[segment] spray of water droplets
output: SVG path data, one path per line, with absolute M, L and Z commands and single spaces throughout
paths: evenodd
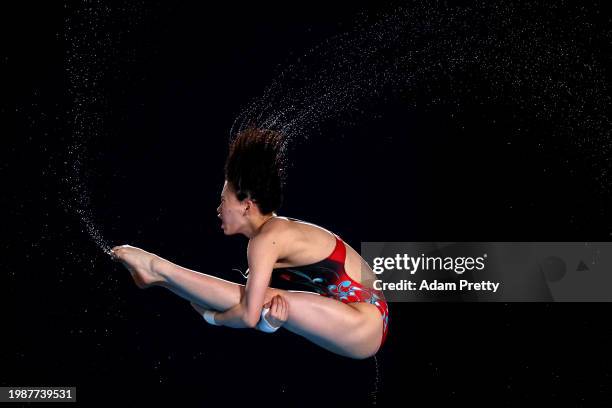
M 376 21 L 363 16 L 351 30 L 327 40 L 304 53 L 292 62 L 281 66 L 280 72 L 259 98 L 250 102 L 237 117 L 230 131 L 231 136 L 250 125 L 280 131 L 289 140 L 305 140 L 327 120 L 343 117 L 356 121 L 367 113 L 368 106 L 399 96 L 413 104 L 429 105 L 444 103 L 460 111 L 463 104 L 494 104 L 511 106 L 518 113 L 516 134 L 528 129 L 530 120 L 548 122 L 547 135 L 533 145 L 538 149 L 552 151 L 572 167 L 570 160 L 584 160 L 605 192 L 610 188 L 609 176 L 612 165 L 612 140 L 610 118 L 610 95 L 603 62 L 595 49 L 598 44 L 610 44 L 611 30 L 599 31 L 592 21 L 593 11 L 564 1 L 543 5 L 533 3 L 518 5 L 505 1 L 487 1 L 468 6 L 451 6 L 429 1 L 420 1 L 382 15 Z M 115 58 L 114 51 L 124 29 L 126 16 L 133 20 L 142 15 L 143 5 L 131 2 L 112 9 L 102 1 L 90 0 L 66 7 L 64 30 L 67 47 L 65 65 L 71 107 L 67 113 L 71 132 L 64 180 L 68 188 L 63 203 L 67 210 L 78 215 L 85 230 L 103 251 L 108 252 L 109 246 L 95 220 L 86 183 L 87 147 L 92 139 L 100 137 L 107 109 L 102 84 Z
M 599 43 L 610 44 L 611 30 L 598 31 L 591 20 L 596 11 L 562 1 L 540 5 L 533 3 L 518 5 L 505 1 L 488 1 L 469 6 L 451 6 L 423 0 L 381 16 L 377 22 L 367 23 L 363 18 L 353 30 L 329 39 L 306 52 L 282 70 L 262 94 L 243 109 L 230 129 L 230 137 L 250 125 L 280 131 L 289 140 L 303 140 L 319 128 L 323 121 L 344 116 L 357 120 L 366 113 L 367 105 L 402 96 L 409 104 L 428 106 L 443 103 L 460 113 L 463 105 L 511 106 L 516 125 L 513 133 L 518 137 L 537 123 L 547 123 L 547 134 L 534 144 L 535 149 L 552 151 L 571 167 L 570 157 L 586 163 L 605 192 L 610 188 L 609 174 L 612 167 L 612 129 L 609 117 L 610 96 L 600 51 L 594 46 Z
M 85 231 L 102 251 L 109 254 L 111 247 L 95 219 L 87 183 L 89 171 L 86 165 L 89 157 L 88 147 L 92 140 L 103 137 L 104 118 L 108 111 L 103 84 L 107 74 L 112 71 L 118 43 L 125 25 L 124 18 L 137 19 L 140 14 L 140 5 L 135 2 L 127 3 L 122 7 L 110 7 L 102 1 L 90 0 L 72 4 L 65 4 L 64 39 L 67 47 L 64 64 L 70 102 L 70 107 L 67 113 L 67 122 L 70 128 L 70 134 L 65 165 L 63 181 L 66 188 L 66 194 L 61 200 L 65 211 L 77 215 Z
M 410 103 L 427 105 L 445 103 L 461 110 L 464 103 L 510 105 L 524 117 L 517 119 L 517 135 L 528 127 L 531 119 L 550 123 L 548 136 L 535 143 L 536 149 L 553 151 L 560 156 L 574 149 L 580 152 L 571 156 L 587 162 L 604 191 L 610 189 L 609 174 L 612 167 L 612 139 L 609 115 L 611 99 L 603 63 L 592 45 L 610 43 L 610 30 L 598 32 L 592 21 L 593 10 L 560 2 L 543 6 L 533 3 L 517 5 L 504 1 L 481 2 L 470 6 L 449 6 L 423 0 L 383 15 L 372 24 L 364 17 L 352 30 L 326 40 L 283 67 L 274 81 L 238 115 L 230 131 L 231 136 L 251 125 L 279 131 L 290 140 L 307 139 L 324 121 L 350 115 L 356 121 L 366 113 L 368 103 L 382 102 L 393 96 L 403 96 Z M 104 118 L 107 109 L 101 84 L 114 57 L 113 52 L 121 34 L 122 17 L 138 18 L 143 7 L 134 3 L 112 8 L 100 1 L 90 0 L 66 7 L 64 30 L 67 47 L 65 66 L 71 105 L 68 116 L 71 133 L 64 180 L 69 190 L 63 202 L 66 209 L 78 215 L 86 231 L 101 249 L 108 253 L 109 246 L 95 220 L 86 184 L 87 145 L 94 138 L 101 137 Z
M 379 389 L 379 385 L 381 382 L 378 359 L 376 355 L 373 356 L 373 357 L 375 368 L 375 375 L 373 385 L 373 389 L 370 394 L 371 401 L 371 405 L 377 405 L 378 402 L 377 397 L 378 399 Z

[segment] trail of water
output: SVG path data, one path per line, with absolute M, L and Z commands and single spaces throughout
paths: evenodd
M 421 1 L 381 14 L 376 20 L 363 15 L 349 31 L 330 38 L 307 51 L 293 61 L 282 66 L 275 80 L 240 112 L 230 130 L 230 136 L 250 125 L 277 130 L 286 135 L 288 144 L 307 140 L 326 121 L 344 119 L 346 124 L 357 123 L 368 114 L 369 107 L 396 98 L 403 98 L 408 105 L 429 105 L 444 103 L 459 111 L 467 104 L 511 106 L 521 116 L 515 117 L 517 138 L 534 123 L 548 122 L 550 132 L 532 143 L 537 151 L 554 151 L 570 168 L 579 161 L 586 162 L 602 189 L 608 193 L 611 186 L 609 176 L 612 165 L 612 136 L 610 118 L 610 93 L 602 56 L 612 37 L 609 23 L 603 30 L 593 22 L 596 10 L 562 1 L 544 5 L 533 4 L 517 5 L 507 1 L 490 1 L 468 6 L 453 6 L 431 1 Z M 66 209 L 78 216 L 85 230 L 101 250 L 108 252 L 109 245 L 94 215 L 87 184 L 88 147 L 93 139 L 102 137 L 104 119 L 109 110 L 105 100 L 102 82 L 109 73 L 123 29 L 135 25 L 142 16 L 143 5 L 131 2 L 112 9 L 102 1 L 90 0 L 66 9 L 64 33 L 67 46 L 65 68 L 71 107 L 67 113 L 71 134 L 67 155 L 64 181 L 69 193 L 64 199 Z
M 376 355 L 374 355 L 373 358 L 375 366 L 375 373 L 373 389 L 371 393 L 370 394 L 371 400 L 371 404 L 373 405 L 377 405 L 378 401 L 379 387 L 380 381 L 381 383 L 379 365 L 378 360 Z
M 66 116 L 69 133 L 62 180 L 65 191 L 60 203 L 67 212 L 75 215 L 80 221 L 83 229 L 101 250 L 110 255 L 111 246 L 105 238 L 100 224 L 96 219 L 88 183 L 90 169 L 87 165 L 90 158 L 89 147 L 92 141 L 104 137 L 104 121 L 110 110 L 106 100 L 103 82 L 113 71 L 119 42 L 124 30 L 137 24 L 142 17 L 142 5 L 137 2 L 131 2 L 118 5 L 112 8 L 105 2 L 97 0 L 89 0 L 73 4 L 65 3 L 64 32 L 64 40 L 66 47 L 64 63 L 64 72 L 67 83 L 67 92 L 70 103 Z
M 541 5 L 532 3 L 517 5 L 507 1 L 487 1 L 468 6 L 448 6 L 446 2 L 420 1 L 388 12 L 372 23 L 363 17 L 352 30 L 329 39 L 307 51 L 286 66 L 263 92 L 240 112 L 230 130 L 230 137 L 250 125 L 276 130 L 285 134 L 289 142 L 300 142 L 309 138 L 324 121 L 348 118 L 346 123 L 356 123 L 368 114 L 369 107 L 400 96 L 407 104 L 427 106 L 442 103 L 459 112 L 467 105 L 490 105 L 507 106 L 513 110 L 514 134 L 518 137 L 545 122 L 551 131 L 532 143 L 534 151 L 555 151 L 560 162 L 566 161 L 570 167 L 586 161 L 603 190 L 609 191 L 612 165 L 612 127 L 610 121 L 610 92 L 606 77 L 603 44 L 610 44 L 612 37 L 609 25 L 603 30 L 593 22 L 597 15 L 597 6 L 590 8 L 563 1 Z

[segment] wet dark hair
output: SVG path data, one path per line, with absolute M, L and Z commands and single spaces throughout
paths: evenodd
M 225 165 L 225 178 L 240 202 L 248 197 L 257 203 L 262 214 L 268 214 L 279 209 L 282 205 L 283 195 L 283 189 L 285 181 L 286 152 L 285 139 L 280 132 L 252 127 L 239 132 L 230 143 L 228 156 Z

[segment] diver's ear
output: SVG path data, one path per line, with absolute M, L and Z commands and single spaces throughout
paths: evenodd
M 245 208 L 244 215 L 246 216 L 249 210 L 255 205 L 255 201 L 253 199 L 249 198 L 245 198 L 245 202 L 246 206 Z

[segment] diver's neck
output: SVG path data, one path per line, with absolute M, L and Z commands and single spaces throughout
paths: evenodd
M 269 221 L 277 216 L 276 212 L 272 212 L 271 215 L 262 216 L 259 220 L 255 221 L 250 229 L 250 231 L 246 234 L 247 238 L 251 239 L 252 238 L 260 233 L 263 226 L 265 224 Z

